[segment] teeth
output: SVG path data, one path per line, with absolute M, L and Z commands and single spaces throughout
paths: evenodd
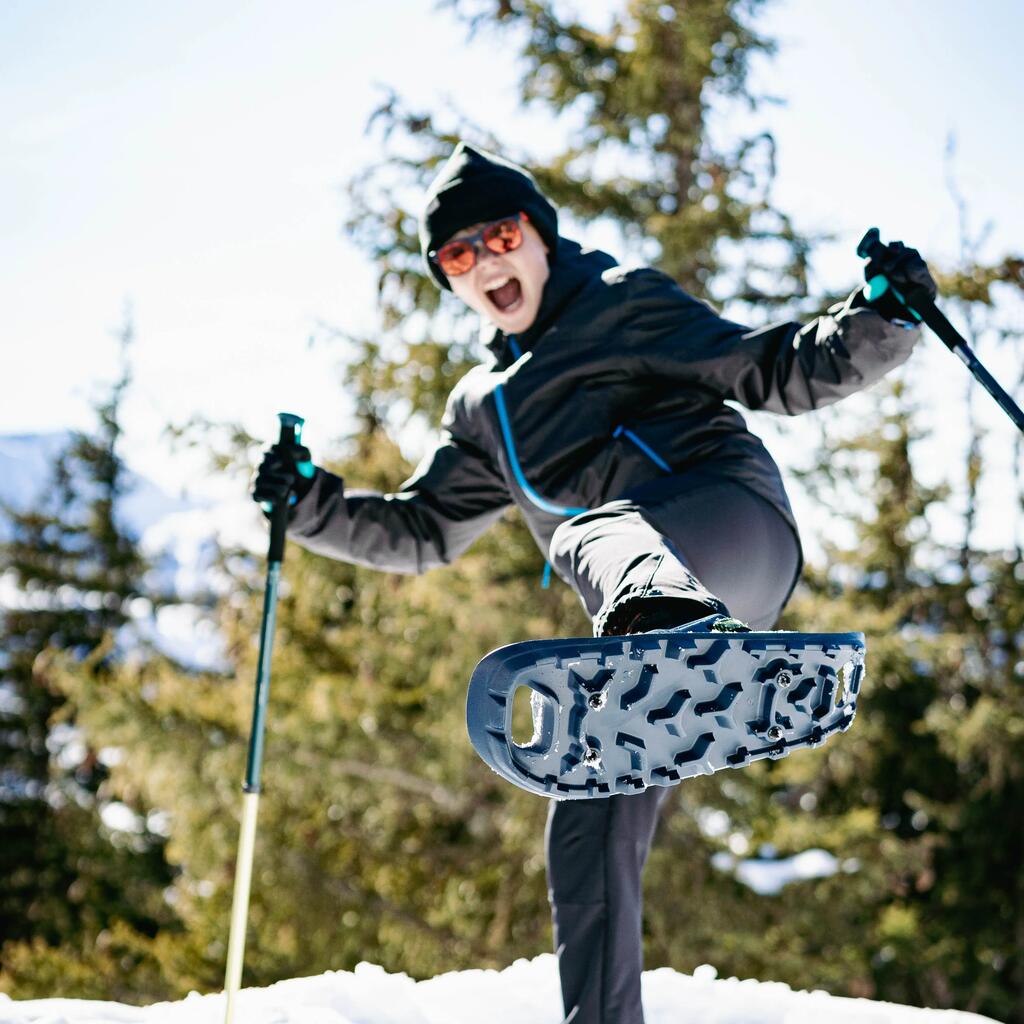
M 485 288 L 486 291 L 493 291 L 503 286 L 513 279 L 512 275 L 505 275 L 504 277 L 497 279 Z

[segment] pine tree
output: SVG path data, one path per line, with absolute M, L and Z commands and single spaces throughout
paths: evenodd
M 880 396 L 876 426 L 858 436 L 836 436 L 822 449 L 816 478 L 836 484 L 833 495 L 870 494 L 871 501 L 846 508 L 857 538 L 853 548 L 830 547 L 827 566 L 813 568 L 788 614 L 794 621 L 811 614 L 824 629 L 854 622 L 869 636 L 868 672 L 855 728 L 814 758 L 796 758 L 744 774 L 744 781 L 764 786 L 764 798 L 754 816 L 739 809 L 753 844 L 769 843 L 782 854 L 822 845 L 837 855 L 841 868 L 833 877 L 791 888 L 763 903 L 771 928 L 743 953 L 750 971 L 772 970 L 782 981 L 917 1005 L 958 1008 L 1020 1021 L 1020 833 L 1005 825 L 1021 798 L 1020 753 L 1024 704 L 1014 678 L 1022 594 L 1012 553 L 971 551 L 965 568 L 960 545 L 942 548 L 930 542 L 926 517 L 951 503 L 948 489 L 931 490 L 914 481 L 914 406 L 898 380 Z
M 285 575 L 303 582 L 283 596 L 268 735 L 266 776 L 246 982 L 273 980 L 300 963 L 303 971 L 369 959 L 419 975 L 455 966 L 498 966 L 550 946 L 541 842 L 546 805 L 508 787 L 481 768 L 464 738 L 463 687 L 475 660 L 493 646 L 532 636 L 586 634 L 590 628 L 575 596 L 564 588 L 538 589 L 542 558 L 518 516 L 512 514 L 455 565 L 418 579 L 391 577 L 291 551 Z M 193 977 L 217 985 L 226 927 L 235 834 L 224 818 L 237 804 L 259 614 L 259 564 L 236 556 L 225 560 L 234 582 L 217 615 L 235 662 L 230 680 L 149 672 L 143 701 L 138 683 L 106 691 L 102 704 L 83 692 L 75 697 L 93 732 L 130 751 L 122 768 L 150 801 L 171 813 L 171 855 L 182 860 L 175 902 L 201 955 Z M 350 228 L 379 262 L 383 334 L 362 344 L 345 382 L 357 397 L 358 425 L 337 467 L 354 484 L 392 490 L 411 470 L 388 433 L 410 419 L 434 426 L 450 387 L 479 355 L 471 324 L 457 316 L 422 273 L 411 212 L 393 204 L 395 188 L 382 188 L 379 167 L 355 184 Z M 411 162 L 389 155 L 388 176 L 407 171 L 418 192 L 456 139 L 405 119 L 397 99 L 375 119 L 382 131 L 410 126 L 422 150 Z M 663 176 L 645 195 L 679 187 L 689 142 L 675 140 L 658 159 Z M 585 190 L 540 169 L 541 184 L 555 200 L 587 214 Z M 605 185 L 627 233 L 639 238 L 627 197 L 639 184 L 621 177 Z M 712 220 L 714 200 L 699 201 L 739 172 L 732 164 L 695 183 L 691 200 Z M 663 32 L 664 15 L 644 9 L 635 32 L 657 38 L 643 46 L 678 46 L 679 36 Z M 702 110 L 684 96 L 662 116 L 700 138 Z M 710 257 L 676 269 L 681 277 L 700 283 Z M 553 54 L 574 29 L 550 21 Z M 691 91 L 701 85 L 705 63 L 685 67 Z M 654 223 L 666 248 L 672 246 L 672 223 Z M 734 197 L 721 214 L 723 225 L 740 210 Z M 623 27 L 615 46 L 627 53 L 629 29 Z M 630 71 L 639 84 L 645 65 L 637 60 Z M 739 36 L 732 55 L 727 62 L 738 68 Z M 689 218 L 688 208 L 678 212 L 677 227 Z M 663 216 L 652 208 L 638 222 Z M 414 308 L 435 318 L 410 318 Z
M 1024 1020 L 1021 984 L 1024 953 L 1019 929 L 1021 841 L 1005 824 L 1021 796 L 1019 764 L 1022 711 L 1019 689 L 1020 605 L 1019 552 L 979 549 L 970 544 L 978 485 L 985 472 L 972 411 L 966 417 L 972 426 L 957 497 L 947 486 L 929 490 L 915 479 L 917 381 L 914 365 L 878 392 L 862 432 L 826 431 L 814 467 L 804 475 L 821 505 L 853 526 L 853 541 L 826 543 L 826 564 L 810 567 L 783 624 L 795 628 L 812 616 L 823 629 L 854 623 L 869 636 L 868 674 L 856 728 L 819 755 L 746 771 L 730 813 L 743 842 L 789 855 L 816 844 L 836 853 L 841 870 L 832 878 L 790 887 L 779 896 L 761 901 L 769 940 L 741 944 L 744 969 L 799 984 L 913 1004 L 963 1008 L 1014 1021 Z M 999 324 L 994 293 L 1021 290 L 1020 257 L 1008 256 L 989 266 L 977 262 L 977 246 L 965 245 L 958 269 L 937 276 L 945 305 L 959 305 L 979 354 L 986 359 L 994 339 L 1020 341 L 1020 332 Z M 931 523 L 938 514 L 964 523 L 963 541 L 943 547 L 931 538 Z M 976 403 L 990 400 L 964 375 Z
M 388 576 L 290 550 L 285 576 L 299 582 L 282 597 L 247 969 L 247 983 L 273 980 L 294 968 L 346 967 L 363 958 L 419 975 L 462 966 L 497 966 L 549 947 L 541 838 L 546 805 L 504 785 L 482 769 L 464 739 L 463 686 L 476 659 L 496 645 L 530 637 L 587 634 L 590 628 L 575 597 L 566 588 L 537 589 L 543 560 L 517 514 L 512 513 L 453 566 L 417 579 Z M 443 134 L 427 114 L 409 114 L 398 97 L 390 97 L 374 117 L 383 139 L 403 137 L 386 160 L 353 183 L 349 229 L 380 266 L 381 335 L 359 343 L 345 380 L 357 403 L 358 422 L 335 467 L 350 484 L 391 491 L 412 470 L 391 437 L 408 423 L 435 426 L 450 388 L 480 354 L 472 327 L 422 273 L 412 205 L 459 135 L 500 150 L 501 142 L 467 125 Z M 153 698 L 117 716 L 112 695 L 88 711 L 94 728 L 135 752 L 130 771 L 150 800 L 172 813 L 172 851 L 182 851 L 177 904 L 198 947 L 212 951 L 196 970 L 214 986 L 225 937 L 235 833 L 223 824 L 241 774 L 259 615 L 260 563 L 239 554 L 224 560 L 233 581 L 217 617 L 235 662 L 230 680 L 149 676 Z M 672 64 L 687 36 L 687 11 L 638 4 L 601 45 L 625 55 L 639 48 L 662 55 L 680 83 L 660 117 L 675 127 L 659 152 L 663 131 L 652 127 L 646 139 L 654 181 L 620 176 L 606 182 L 596 207 L 582 179 L 567 176 L 568 159 L 537 171 L 543 188 L 565 209 L 616 216 L 626 241 L 654 232 L 665 265 L 699 294 L 710 294 L 715 271 L 728 272 L 715 256 L 715 235 L 728 239 L 738 216 L 770 233 L 771 211 L 739 196 L 752 146 L 718 159 L 705 143 L 701 95 L 715 47 L 741 94 L 747 35 L 724 2 L 696 12 L 694 61 Z M 760 920 L 742 893 L 707 866 L 712 847 L 695 823 L 720 800 L 714 787 L 705 784 L 673 795 L 689 813 L 671 815 L 668 855 L 651 872 L 661 891 L 679 894 L 661 905 L 685 944 L 675 965 L 688 967 L 706 958 L 704 938 L 713 921 L 736 921 L 733 931 L 753 936 Z M 535 41 L 548 32 L 529 77 L 556 76 L 587 30 L 559 23 L 547 5 L 525 5 Z M 647 95 L 655 86 L 646 62 L 625 60 L 612 77 Z M 679 189 L 682 181 L 690 204 L 659 212 L 654 196 Z M 802 291 L 802 243 L 790 247 L 791 295 Z M 679 929 L 698 884 L 703 928 Z M 601 109 L 606 123 L 622 121 L 625 98 L 615 93 Z M 633 121 L 639 153 L 647 124 L 659 124 L 648 103 Z M 592 147 L 575 158 L 591 160 L 600 144 L 599 118 L 591 126 Z M 697 248 L 688 246 L 696 218 L 708 233 Z M 786 220 L 777 215 L 774 236 L 786 240 Z M 565 104 L 590 95 L 584 80 Z M 708 166 L 686 170 L 696 151 Z M 651 199 L 636 212 L 629 196 Z
M 353 182 L 349 229 L 378 263 L 384 338 L 365 343 L 347 381 L 367 411 L 356 443 L 363 445 L 409 414 L 435 424 L 445 395 L 469 364 L 480 356 L 471 327 L 423 275 L 415 229 L 415 205 L 424 187 L 459 137 L 509 155 L 532 168 L 544 193 L 582 226 L 598 218 L 617 226 L 625 257 L 641 255 L 671 274 L 693 294 L 713 300 L 729 296 L 762 322 L 785 305 L 820 309 L 833 295 L 807 301 L 806 259 L 814 240 L 797 236 L 785 214 L 770 204 L 773 141 L 767 132 L 718 148 L 710 138 L 714 112 L 730 101 L 756 110 L 759 100 L 747 88 L 747 69 L 753 56 L 773 49 L 751 26 L 759 5 L 713 0 L 699 4 L 631 2 L 605 31 L 560 17 L 550 2 L 450 3 L 476 36 L 503 32 L 523 45 L 522 97 L 572 121 L 572 147 L 546 163 L 502 146 L 502 141 L 471 124 L 410 109 L 397 95 L 389 95 L 372 120 L 388 156 Z M 648 870 L 648 886 L 661 895 L 649 916 L 649 963 L 691 968 L 744 935 L 756 935 L 764 917 L 745 892 L 709 866 L 716 845 L 699 824 L 722 803 L 730 780 L 696 780 L 673 792 L 666 804 L 660 836 Z M 486 578 L 502 581 L 472 599 L 477 616 L 514 587 L 534 613 L 529 623 L 512 614 L 499 643 L 532 636 L 582 635 L 590 631 L 575 598 L 563 588 L 547 593 L 533 589 L 541 562 L 517 514 L 510 514 L 491 538 L 484 538 L 450 574 L 467 571 L 475 555 L 488 555 Z M 506 834 L 515 820 L 519 846 L 501 853 L 540 870 L 541 811 L 506 787 L 488 808 L 488 815 Z M 534 950 L 548 946 L 547 905 L 537 884 L 530 910 L 536 921 Z M 432 315 L 408 323 L 413 308 Z M 424 588 L 446 585 L 439 573 Z M 507 566 L 507 551 L 517 552 L 516 565 Z
M 52 994 L 42 964 L 57 946 L 72 950 L 75 959 L 117 927 L 125 936 L 151 934 L 172 919 L 160 896 L 171 877 L 162 855 L 162 839 L 142 823 L 134 835 L 110 830 L 100 818 L 111 753 L 89 741 L 58 685 L 55 658 L 64 654 L 94 682 L 108 673 L 117 654 L 118 634 L 130 623 L 132 602 L 143 600 L 142 580 L 147 565 L 119 516 L 127 476 L 119 454 L 121 401 L 130 381 L 126 358 L 132 335 L 130 323 L 120 332 L 124 366 L 120 377 L 96 409 L 98 424 L 95 433 L 76 432 L 58 458 L 37 508 L 26 512 L 8 511 L 12 537 L 3 546 L 3 574 L 17 594 L 2 615 L 2 694 L 0 745 L 3 774 L 0 820 L 5 839 L 0 850 L 0 981 L 13 992 Z M 27 963 L 34 978 L 21 985 Z
M 968 444 L 961 473 L 951 463 L 949 484 L 958 484 L 963 500 L 947 485 L 929 490 L 914 479 L 918 382 L 911 368 L 878 393 L 867 431 L 826 434 L 808 479 L 821 503 L 853 525 L 853 543 L 828 545 L 826 566 L 812 567 L 787 619 L 794 626 L 807 616 L 857 624 L 869 637 L 868 675 L 857 725 L 840 746 L 825 750 L 817 764 L 798 759 L 763 770 L 765 788 L 759 816 L 746 817 L 752 835 L 784 852 L 796 852 L 818 839 L 841 859 L 841 874 L 785 894 L 769 912 L 778 915 L 772 946 L 792 957 L 779 976 L 840 991 L 921 1005 L 958 1007 L 1014 1022 L 1024 1020 L 1024 944 L 1021 937 L 1020 834 L 1005 825 L 1021 797 L 1022 705 L 1019 689 L 1021 592 L 1018 550 L 993 550 L 972 545 L 979 483 L 986 473 L 977 428 L 977 406 L 990 400 L 966 373 Z M 990 265 L 978 261 L 979 241 L 964 239 L 959 267 L 937 276 L 943 301 L 968 327 L 971 345 L 986 362 L 998 343 L 1021 342 L 1022 332 L 1000 322 L 996 297 L 1010 299 L 1024 288 L 1020 257 L 1009 255 Z M 941 546 L 932 537 L 931 524 L 938 515 L 964 523 L 961 543 Z M 812 934 L 818 907 L 828 907 L 828 943 L 810 946 L 800 937 Z M 962 234 L 966 233 L 966 204 L 954 187 Z

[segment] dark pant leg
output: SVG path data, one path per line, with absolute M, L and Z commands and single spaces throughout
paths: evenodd
M 548 557 L 556 570 L 575 589 L 594 621 L 595 634 L 601 634 L 610 618 L 620 617 L 624 606 L 639 599 L 672 598 L 689 602 L 679 624 L 703 614 L 725 610 L 760 629 L 775 622 L 795 583 L 801 562 L 799 543 L 792 528 L 772 505 L 742 485 L 725 480 L 692 484 L 683 476 L 659 481 L 658 486 L 576 516 L 562 523 L 554 532 Z
M 644 505 L 644 517 L 661 534 L 683 564 L 712 592 L 727 604 L 731 613 L 756 629 L 771 628 L 781 613 L 797 581 L 803 558 L 796 532 L 770 503 L 741 485 L 722 481 L 671 495 Z
M 556 532 L 551 545 L 552 564 L 574 586 L 595 621 L 595 633 L 619 604 L 632 599 L 661 596 L 705 603 L 717 596 L 725 601 L 732 613 L 761 628 L 772 626 L 794 585 L 801 561 L 799 545 L 792 529 L 771 505 L 742 486 L 724 481 L 697 487 L 668 481 L 654 492 L 611 503 L 567 521 Z M 641 876 L 665 789 L 653 786 L 642 793 L 601 799 L 553 802 L 548 816 L 547 847 L 549 888 L 564 1004 L 573 1024 L 638 1024 L 643 1020 L 639 991 L 642 967 Z
M 657 597 L 676 598 L 688 603 L 689 612 L 682 622 L 717 611 L 727 613 L 728 609 L 688 568 L 670 543 L 645 517 L 643 508 L 629 500 L 617 500 L 576 516 L 560 525 L 553 534 L 548 559 L 557 572 L 576 590 L 593 620 L 595 636 L 604 634 L 610 617 L 628 603 L 642 598 Z
M 662 787 L 652 787 L 641 793 L 594 800 L 551 801 L 546 832 L 549 896 L 552 906 L 554 933 L 566 1019 L 575 1024 L 643 1024 L 640 990 L 642 963 L 641 915 L 642 911 L 641 875 L 655 830 L 659 806 L 668 791 Z

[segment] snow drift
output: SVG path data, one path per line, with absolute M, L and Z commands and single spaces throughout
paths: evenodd
M 518 961 L 502 971 L 476 970 L 448 973 L 418 983 L 404 974 L 390 974 L 378 966 L 360 962 L 353 972 L 329 972 L 320 976 L 284 981 L 264 989 L 246 989 L 239 996 L 236 1013 L 237 1024 L 560 1024 L 562 1018 L 556 959 L 551 953 Z M 794 991 L 783 983 L 717 978 L 715 968 L 703 964 L 690 976 L 665 967 L 643 973 L 643 995 L 647 1024 L 995 1024 L 989 1018 L 953 1010 L 920 1009 L 866 1000 L 833 997 L 823 992 Z M 192 994 L 182 1001 L 139 1008 L 113 1003 L 56 999 L 17 1002 L 0 995 L 0 1024 L 223 1024 L 224 996 Z

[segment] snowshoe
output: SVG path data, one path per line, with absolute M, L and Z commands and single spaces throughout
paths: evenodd
M 794 749 L 817 746 L 852 724 L 864 668 L 865 639 L 862 633 L 804 633 L 788 631 L 751 631 L 733 619 L 713 614 L 682 627 L 623 636 L 528 641 L 497 648 L 482 659 L 472 674 L 467 695 L 467 723 L 471 742 L 483 760 L 503 778 L 534 793 L 556 799 L 596 798 L 639 792 L 651 785 L 670 786 L 686 778 L 789 754 Z M 528 690 L 533 713 L 533 736 L 523 744 L 513 740 L 513 710 L 518 690 Z

